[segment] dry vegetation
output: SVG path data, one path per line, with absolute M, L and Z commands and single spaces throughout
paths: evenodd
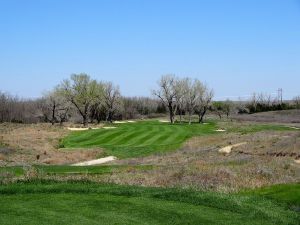
M 49 164 L 68 164 L 96 158 L 100 156 L 103 152 L 99 149 L 81 150 L 76 151 L 60 150 L 58 148 L 60 139 L 68 133 L 67 129 L 57 126 L 52 126 L 48 124 L 36 124 L 28 125 L 4 123 L 0 125 L 0 141 L 3 145 L 0 149 L 0 165 L 4 165 L 8 166 L 15 165 Z
M 104 174 L 76 176 L 55 177 L 59 179 L 90 179 L 96 181 L 135 185 L 169 187 L 190 187 L 227 192 L 248 188 L 255 188 L 275 184 L 300 182 L 300 132 L 296 130 L 267 130 L 256 132 L 228 132 L 194 138 L 190 140 L 180 149 L 174 152 L 149 156 L 148 157 L 114 161 L 111 165 L 129 165 L 128 169 Z M 59 139 L 69 132 L 65 129 L 44 124 L 36 125 L 25 125 L 4 124 L 0 125 L 1 136 L 1 142 L 6 144 L 10 147 L 0 147 L 0 165 L 38 164 L 66 164 L 98 158 L 102 154 L 100 149 L 69 151 L 58 150 Z M 219 122 L 219 126 L 227 130 L 233 130 L 239 127 L 248 127 L 259 122 L 238 122 L 226 121 Z M 222 154 L 218 151 L 223 147 L 244 142 L 248 143 L 234 148 L 230 154 Z M 136 169 L 135 165 L 152 165 L 146 169 Z
M 232 191 L 244 188 L 253 188 L 280 183 L 291 183 L 300 181 L 300 165 L 296 163 L 295 159 L 299 158 L 300 138 L 300 133 L 296 132 L 258 132 L 260 133 L 246 135 L 230 134 L 226 135 L 195 138 L 189 141 L 184 148 L 167 156 L 154 156 L 141 159 L 136 159 L 117 163 L 140 164 L 145 164 L 154 165 L 154 169 L 147 171 L 133 171 L 122 174 L 118 173 L 107 177 L 108 181 L 120 183 L 144 185 L 149 186 L 181 186 L 222 191 Z M 234 148 L 231 154 L 225 155 L 218 152 L 221 147 L 241 142 L 247 142 L 248 144 Z
M 241 114 L 233 116 L 234 119 L 241 121 L 261 122 L 272 122 L 290 124 L 300 124 L 300 110 L 295 109 L 297 110 L 288 110 L 280 111 L 266 112 L 251 114 Z

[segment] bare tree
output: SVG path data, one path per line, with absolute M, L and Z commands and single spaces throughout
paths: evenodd
M 177 78 L 173 75 L 164 75 L 164 77 L 163 75 L 158 83 L 159 87 L 159 89 L 158 90 L 154 90 L 153 93 L 156 96 L 160 99 L 168 110 L 169 112 L 170 122 L 174 124 L 174 120 L 177 109 L 176 98 L 177 92 L 176 94 L 177 89 L 176 88 L 177 82 Z
M 185 97 L 186 111 L 188 112 L 189 118 L 189 124 L 191 124 L 192 120 L 192 116 L 194 113 L 198 104 L 200 103 L 201 97 L 202 99 L 205 92 L 205 86 L 198 80 L 197 79 L 193 80 L 186 78 L 185 81 Z
M 87 74 L 73 74 L 69 80 L 64 80 L 60 86 L 60 90 L 62 95 L 70 102 L 75 106 L 79 113 L 82 117 L 84 126 L 87 126 L 89 117 L 90 108 L 97 99 L 99 99 L 102 92 L 101 85 L 98 84 L 96 80 L 91 79 Z
M 190 80 L 189 78 L 185 78 L 183 79 L 178 79 L 175 86 L 175 90 L 176 96 L 175 96 L 177 107 L 177 108 L 179 115 L 180 119 L 180 123 L 182 122 L 182 118 L 183 112 L 185 109 L 187 104 L 187 100 L 186 96 L 188 93 L 190 88 L 189 84 Z
M 214 111 L 218 116 L 220 120 L 222 119 L 222 115 L 224 112 L 224 103 L 220 101 L 216 101 L 212 103 L 212 111 Z
M 104 108 L 106 109 L 107 113 L 107 121 L 111 122 L 112 123 L 114 115 L 119 108 L 120 108 L 121 100 L 121 95 L 120 91 L 119 86 L 114 86 L 112 82 L 106 82 L 108 83 L 104 83 Z
M 0 90 L 0 122 L 5 122 L 26 123 L 32 123 L 39 122 L 39 118 L 36 116 L 37 108 L 37 102 L 33 100 L 19 99 L 21 98 L 14 96 L 9 95 L 11 94 L 3 93 Z
M 235 107 L 234 103 L 228 99 L 224 102 L 223 109 L 223 111 L 227 117 L 228 119 L 230 114 L 231 114 Z
M 59 88 L 56 88 L 52 91 L 44 94 L 44 96 L 40 101 L 40 106 L 39 108 L 43 117 L 45 122 L 49 122 L 53 125 L 58 122 L 62 125 L 62 123 L 67 121 L 71 107 L 70 103 L 63 97 Z
M 199 123 L 202 123 L 205 115 L 207 112 L 212 101 L 212 99 L 214 95 L 213 90 L 211 90 L 205 85 L 201 88 L 203 88 L 202 93 L 198 100 L 197 98 L 196 110 L 195 110 L 198 115 L 199 119 Z
M 297 96 L 293 98 L 293 102 L 296 108 L 296 109 L 300 109 L 300 96 Z

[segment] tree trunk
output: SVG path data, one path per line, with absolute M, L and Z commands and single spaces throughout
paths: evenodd
M 109 112 L 108 116 L 108 120 L 111 124 L 113 122 L 112 119 L 112 112 Z
M 207 109 L 205 108 L 202 113 L 200 111 L 199 116 L 199 123 L 202 123 L 203 121 L 203 119 L 206 113 Z
M 88 125 L 88 118 L 86 114 L 84 115 L 83 116 L 83 123 L 84 127 L 87 127 Z
M 179 111 L 180 117 L 180 123 L 182 123 L 182 110 Z
M 174 114 L 172 105 L 169 104 L 168 108 L 169 108 L 170 117 L 170 121 L 173 125 L 174 121 Z
M 222 118 L 222 117 L 221 113 L 218 113 L 220 121 Z
M 51 124 L 54 125 L 55 123 L 55 115 L 56 105 L 54 104 L 52 108 L 52 115 Z
M 173 115 L 172 111 L 171 110 L 170 113 L 170 121 L 172 125 L 174 122 L 173 118 L 174 120 Z

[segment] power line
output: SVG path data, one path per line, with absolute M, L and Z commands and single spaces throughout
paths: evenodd
M 283 102 L 283 90 L 284 89 L 280 88 L 278 90 L 278 102 L 279 100 L 281 105 Z

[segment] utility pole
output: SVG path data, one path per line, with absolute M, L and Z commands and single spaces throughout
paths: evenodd
M 280 88 L 278 90 L 278 100 L 280 103 L 281 105 L 283 102 L 283 90 L 284 89 Z

